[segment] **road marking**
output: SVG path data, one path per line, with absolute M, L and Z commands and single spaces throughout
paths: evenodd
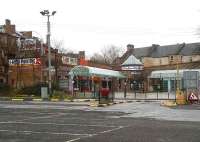
M 122 126 L 112 129 L 100 132 L 96 133 L 97 134 L 92 134 L 88 135 L 78 138 L 77 138 L 70 140 L 64 142 L 72 142 L 77 141 L 84 138 L 87 138 L 95 136 L 102 134 L 111 132 L 124 128 L 124 126 Z
M 123 126 L 117 126 L 109 125 L 111 126 L 105 125 L 92 125 L 88 124 L 90 125 L 84 124 L 73 124 L 69 123 L 71 124 L 56 123 L 41 123 L 27 122 L 12 121 L 9 121 L 5 122 L 0 122 L 0 124 L 26 124 L 41 125 L 50 125 L 65 126 L 76 126 L 91 127 L 103 127 L 107 128 L 106 127 L 111 128 L 115 127 L 114 128 L 118 127 L 116 128 L 121 127 Z
M 75 139 L 74 139 L 66 141 L 64 142 L 73 142 L 81 139 L 82 138 L 77 138 Z
M 119 126 L 119 127 L 112 129 L 101 132 L 98 133 L 102 134 L 107 133 L 118 130 L 124 128 L 124 126 Z
M 0 132 L 5 132 L 20 133 L 25 133 L 40 134 L 46 134 L 61 135 L 67 135 L 82 136 L 91 136 L 91 134 L 81 134 L 67 133 L 68 132 L 64 133 L 66 132 L 61 133 L 51 132 L 42 132 L 36 131 L 38 132 L 34 131 L 22 131 L 18 130 L 20 131 L 12 130 L 0 130 Z
M 33 117 L 29 118 L 23 119 L 20 121 L 24 121 L 38 119 L 49 118 L 61 116 L 66 115 L 63 113 L 58 113 L 58 114 L 46 116 L 41 116 L 35 117 L 31 118 Z

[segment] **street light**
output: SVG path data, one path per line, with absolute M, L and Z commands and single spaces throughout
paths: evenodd
M 47 16 L 47 39 L 48 53 L 48 81 L 49 95 L 51 95 L 51 91 L 52 87 L 51 82 L 51 51 L 50 36 L 50 19 L 49 21 L 50 17 L 50 16 L 54 16 L 56 12 L 57 11 L 54 11 L 50 13 L 49 10 L 44 10 L 40 12 L 42 14 L 40 15 Z

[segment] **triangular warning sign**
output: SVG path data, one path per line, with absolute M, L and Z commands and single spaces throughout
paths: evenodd
M 196 95 L 192 92 L 193 93 L 191 93 L 189 98 L 191 99 L 189 100 L 197 100 L 198 99 Z

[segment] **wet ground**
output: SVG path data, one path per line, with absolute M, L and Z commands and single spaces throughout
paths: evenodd
M 75 142 L 200 142 L 200 110 L 198 109 L 175 108 L 160 107 L 159 102 L 136 102 L 119 104 L 106 107 L 98 108 L 87 106 L 87 103 L 47 102 L 4 102 L 0 102 L 0 142 Z

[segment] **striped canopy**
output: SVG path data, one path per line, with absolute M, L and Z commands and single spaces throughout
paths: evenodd
M 106 77 L 124 78 L 126 77 L 121 73 L 122 72 L 111 70 L 99 68 L 94 67 L 84 66 L 80 65 L 82 66 L 76 66 L 73 68 L 71 70 L 69 74 L 69 75 L 74 76 L 78 76 L 76 75 L 83 76 L 91 76 Z

